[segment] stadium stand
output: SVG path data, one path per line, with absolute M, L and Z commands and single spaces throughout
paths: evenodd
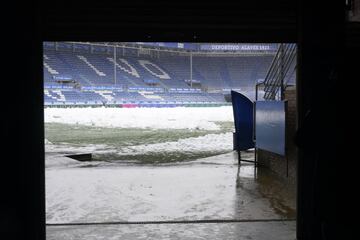
M 257 78 L 264 78 L 273 56 L 255 56 L 233 57 L 204 57 L 202 56 L 193 58 L 193 79 L 199 80 L 203 85 L 212 88 L 237 88 L 245 86 L 254 85 Z M 71 75 L 77 79 L 83 86 L 102 85 L 114 85 L 114 68 L 113 57 L 109 55 L 93 54 L 78 54 L 69 52 L 51 51 L 47 51 L 44 55 L 44 76 L 45 82 L 53 82 L 52 76 L 61 74 Z M 122 85 L 137 86 L 146 86 L 144 79 L 150 79 L 159 80 L 167 87 L 187 87 L 185 80 L 190 78 L 190 66 L 188 57 L 181 56 L 175 57 L 167 57 L 160 59 L 147 59 L 127 56 L 118 58 L 116 64 L 116 71 L 118 83 Z
M 190 68 L 190 59 L 188 55 L 175 54 L 141 55 L 134 49 L 123 49 L 117 53 L 116 62 L 114 70 L 114 53 L 105 50 L 97 51 L 73 51 L 69 49 L 49 49 L 45 48 L 43 57 L 44 87 L 44 97 L 45 105 L 72 104 L 92 104 L 153 103 L 165 103 L 169 102 L 176 103 L 226 103 L 223 93 L 232 89 L 243 89 L 254 88 L 256 80 L 264 78 L 273 58 L 272 55 L 239 55 L 234 56 L 228 55 L 220 56 L 194 55 L 192 59 L 192 70 Z M 190 78 L 191 70 L 193 82 L 192 89 L 190 85 Z M 65 81 L 61 79 L 70 79 L 73 81 Z M 254 93 L 248 93 L 251 97 Z M 290 79 L 294 80 L 295 76 Z
M 224 96 L 220 93 L 206 93 L 202 92 L 196 93 L 167 93 L 141 92 L 127 92 L 115 90 L 109 91 L 111 90 L 87 90 L 85 91 L 65 89 L 61 90 L 49 90 L 45 89 L 44 94 L 45 105 L 50 106 L 52 105 L 77 104 L 102 105 L 106 103 L 111 104 L 138 103 L 138 104 L 155 103 L 161 103 L 165 104 L 170 102 L 173 103 L 224 103 Z

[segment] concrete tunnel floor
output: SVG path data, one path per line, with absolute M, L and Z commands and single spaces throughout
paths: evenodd
M 84 165 L 84 163 L 63 167 L 52 167 L 46 169 L 46 224 L 115 222 L 158 221 L 229 220 L 255 220 L 257 222 L 153 224 L 88 225 L 74 226 L 47 226 L 47 239 L 56 240 L 88 239 L 246 239 L 263 240 L 267 239 L 290 240 L 295 239 L 296 226 L 295 215 L 295 192 L 294 187 L 285 185 L 281 180 L 266 169 L 259 168 L 255 171 L 253 163 L 242 163 L 239 168 L 236 152 L 229 153 L 188 162 L 156 165 L 142 165 L 125 163 L 121 164 Z M 253 151 L 242 152 L 243 159 L 253 160 Z

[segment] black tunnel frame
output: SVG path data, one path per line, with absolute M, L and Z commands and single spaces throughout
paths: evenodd
M 324 152 L 329 146 L 329 142 L 325 140 L 318 149 L 314 149 L 312 139 L 319 137 L 323 139 L 328 136 L 326 132 L 336 122 L 330 121 L 321 128 L 315 137 L 310 131 L 317 128 L 320 121 L 334 113 L 321 98 L 329 99 L 326 93 L 315 96 L 314 91 L 320 90 L 329 79 L 338 79 L 339 61 L 333 56 L 340 57 L 342 48 L 340 39 L 343 35 L 341 25 L 343 14 L 341 4 L 327 1 L 315 3 L 308 0 L 296 2 L 289 7 L 292 11 L 284 18 L 276 21 L 276 15 L 269 17 L 273 22 L 267 25 L 264 16 L 258 25 L 249 23 L 255 19 L 247 15 L 248 23 L 246 17 L 220 24 L 215 24 L 218 16 L 209 16 L 205 22 L 197 25 L 189 21 L 181 24 L 180 18 L 168 25 L 159 18 L 157 23 L 146 25 L 137 22 L 132 24 L 128 15 L 128 24 L 124 19 L 114 18 L 115 24 L 100 14 L 93 16 L 82 15 L 75 17 L 76 10 L 66 11 L 66 7 L 59 5 L 57 10 L 58 16 L 44 14 L 45 8 L 41 6 L 34 11 L 29 12 L 30 6 L 25 6 L 19 17 L 19 22 L 15 22 L 10 26 L 13 42 L 18 47 L 7 52 L 10 60 L 17 59 L 13 55 L 28 52 L 24 59 L 28 63 L 21 78 L 18 88 L 22 94 L 19 100 L 10 101 L 4 110 L 9 118 L 4 122 L 7 153 L 3 156 L 18 160 L 4 163 L 4 169 L 20 169 L 18 175 L 4 174 L 0 180 L 4 183 L 4 190 L 7 197 L 3 200 L 6 207 L 4 214 L 6 219 L 4 232 L 10 234 L 8 239 L 45 239 L 45 195 L 43 105 L 42 42 L 67 40 L 108 41 L 116 39 L 120 41 L 142 41 L 221 42 L 297 42 L 299 49 L 298 62 L 299 66 L 297 78 L 298 124 L 300 130 L 296 141 L 299 146 L 297 235 L 298 239 L 320 239 L 325 235 L 331 235 L 336 228 L 335 217 L 327 216 L 326 211 L 332 208 L 334 200 L 323 201 L 332 189 L 320 188 L 330 177 L 333 170 L 329 165 L 335 162 L 333 157 Z M 273 8 L 277 13 L 288 9 L 281 10 L 281 1 L 277 0 Z M 317 14 L 326 6 L 327 12 L 324 16 Z M 9 61 L 9 71 L 16 69 Z M 14 87 L 9 80 L 4 87 Z M 105 9 L 111 12 L 111 7 L 104 3 Z M 58 18 L 60 13 L 65 13 L 64 19 Z M 279 35 L 273 34 L 273 30 L 279 30 Z M 318 66 L 321 59 L 321 67 L 316 69 L 312 66 Z M 313 178 L 308 177 L 309 172 L 313 174 Z M 211 4 L 209 9 L 218 7 Z M 201 7 L 197 5 L 197 11 L 201 11 Z M 330 91 L 335 86 L 329 84 Z M 21 111 L 13 110 L 21 106 Z M 193 21 L 202 22 L 201 18 Z M 14 180 L 10 185 L 9 178 Z M 189 13 L 195 14 L 195 10 Z M 81 21 L 82 16 L 85 20 Z

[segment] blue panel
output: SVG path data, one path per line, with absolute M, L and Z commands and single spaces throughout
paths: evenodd
M 286 102 L 282 101 L 257 101 L 255 106 L 256 110 L 256 147 L 265 150 L 285 156 L 285 114 Z
M 81 50 L 85 52 L 89 52 L 90 50 L 90 45 L 82 44 L 74 44 L 74 49 L 77 50 Z
M 72 45 L 71 43 L 57 42 L 57 49 L 60 50 L 64 50 L 71 51 L 72 49 Z
M 93 53 L 106 53 L 108 49 L 106 46 L 93 46 L 92 49 L 93 49 Z
M 237 150 L 246 150 L 254 147 L 253 136 L 253 102 L 246 97 L 242 94 L 234 91 L 231 91 L 233 109 L 235 126 L 235 130 L 236 130 L 235 134 L 236 142 L 235 146 Z

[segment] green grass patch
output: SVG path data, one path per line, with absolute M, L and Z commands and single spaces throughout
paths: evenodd
M 83 144 L 105 144 L 111 146 L 119 147 L 141 145 L 177 141 L 186 138 L 203 136 L 209 134 L 223 133 L 232 131 L 233 126 L 233 122 L 220 122 L 216 123 L 220 126 L 220 130 L 213 131 L 197 129 L 192 130 L 188 129 L 150 129 L 128 128 L 109 128 L 71 124 L 49 123 L 45 123 L 45 137 L 51 142 L 55 144 L 60 144 L 65 143 L 78 145 L 77 144 L 85 145 Z

